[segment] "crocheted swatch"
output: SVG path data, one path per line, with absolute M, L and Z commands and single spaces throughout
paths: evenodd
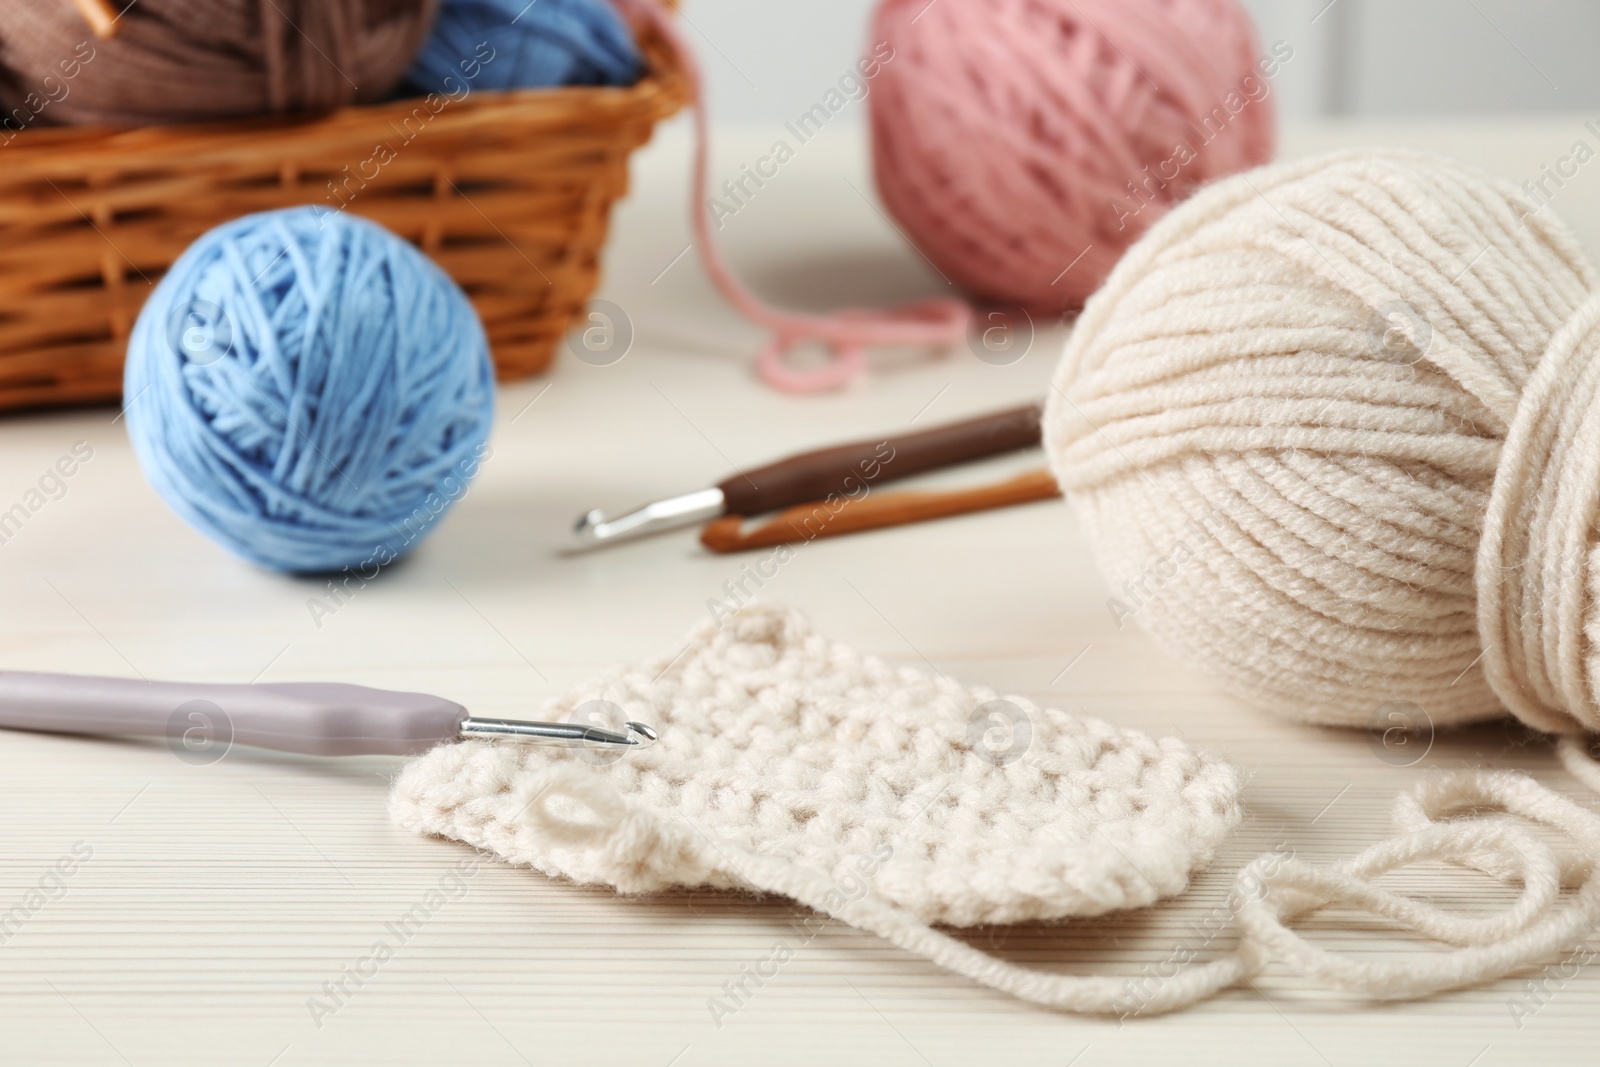
M 550 705 L 551 717 L 597 718 L 615 730 L 628 718 L 657 727 L 660 743 L 628 754 L 470 742 L 442 746 L 409 765 L 397 781 L 390 810 L 402 827 L 458 839 L 555 876 L 638 894 L 679 886 L 716 886 L 781 894 L 870 932 L 958 974 L 1032 1003 L 1065 1010 L 1131 1016 L 1180 1009 L 1257 974 L 1273 959 L 1330 990 L 1380 999 L 1412 998 L 1501 977 L 1567 952 L 1600 922 L 1600 817 L 1520 773 L 1455 770 L 1421 780 L 1395 803 L 1396 834 L 1341 862 L 1318 866 L 1275 852 L 1261 855 L 1237 872 L 1231 897 L 1235 947 L 1163 978 L 1063 974 L 1009 962 L 933 927 L 1101 914 L 1179 893 L 1239 818 L 1238 778 L 1231 766 L 1185 745 L 887 664 L 820 637 L 795 613 L 755 605 L 696 630 L 678 654 L 602 676 Z M 1396 893 L 1378 882 L 1389 871 L 1441 859 L 1477 869 L 1521 892 L 1499 914 L 1460 913 Z M 1330 904 L 1342 904 L 1439 944 L 1392 959 L 1325 949 L 1290 924 Z M 1583 783 L 1600 791 L 1600 767 L 1570 737 L 1557 744 L 1564 766 Z M 1529 831 L 1534 823 L 1565 836 L 1578 850 L 1563 858 Z
M 693 631 L 685 648 L 658 660 L 609 672 L 550 704 L 545 718 L 629 718 L 657 728 L 659 744 L 624 754 L 470 741 L 440 747 L 409 765 L 396 782 L 390 812 L 405 829 L 457 839 L 554 876 L 634 894 L 697 885 L 776 892 L 889 936 L 885 922 L 963 926 L 1102 914 L 1181 893 L 1239 819 L 1239 777 L 1231 766 L 1184 744 L 886 663 L 819 636 L 796 612 L 754 605 Z

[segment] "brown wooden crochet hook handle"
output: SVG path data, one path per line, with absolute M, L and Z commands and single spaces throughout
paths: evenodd
M 940 492 L 907 492 L 860 497 L 830 506 L 827 502 L 816 502 L 786 509 L 765 523 L 745 532 L 742 517 L 734 514 L 711 522 L 702 530 L 701 544 L 715 552 L 729 553 L 929 520 L 1056 497 L 1061 495 L 1052 475 L 1043 469 L 1024 473 L 1008 481 L 969 489 Z
M 737 516 L 752 516 L 811 501 L 825 501 L 832 495 L 859 497 L 865 487 L 953 465 L 1035 446 L 1040 442 L 1041 405 L 1032 404 L 911 434 L 866 440 L 807 452 L 729 478 L 717 487 L 724 495 L 726 513 Z

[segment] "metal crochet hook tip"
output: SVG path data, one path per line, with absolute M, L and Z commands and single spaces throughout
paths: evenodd
M 469 717 L 460 722 L 459 733 L 460 739 L 501 740 L 538 744 L 593 745 L 605 747 L 640 748 L 648 747 L 658 741 L 658 733 L 648 725 L 630 721 L 624 724 L 625 734 L 577 723 L 557 723 Z
M 609 520 L 601 509 L 593 509 L 579 518 L 574 526 L 574 536 L 583 545 L 594 546 L 633 538 L 707 521 L 722 516 L 726 510 L 726 499 L 720 488 L 709 488 L 650 503 L 627 514 Z

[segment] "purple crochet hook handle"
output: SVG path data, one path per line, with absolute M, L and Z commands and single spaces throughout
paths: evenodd
M 58 674 L 0 671 L 0 728 L 101 736 L 155 736 L 181 741 L 198 729 L 208 741 L 220 734 L 233 743 L 302 754 L 326 756 L 419 754 L 443 742 L 472 738 L 612 746 L 645 746 L 657 739 L 649 727 L 629 722 L 621 733 L 577 723 L 545 723 L 470 717 L 463 705 L 427 694 L 390 691 L 339 683 L 214 684 L 170 682 Z

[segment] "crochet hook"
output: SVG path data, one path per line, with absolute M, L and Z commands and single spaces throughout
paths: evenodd
M 736 473 L 715 486 L 653 502 L 613 519 L 597 508 L 578 519 L 574 533 L 580 543 L 591 546 L 615 542 L 732 515 L 748 517 L 814 501 L 860 497 L 873 485 L 1034 446 L 1040 442 L 1041 405 L 1031 404 L 910 434 L 857 441 L 798 454 L 759 468 Z
M 643 724 L 628 721 L 619 732 L 573 722 L 559 723 L 473 717 L 461 704 L 427 694 L 391 691 L 340 683 L 209 684 L 24 672 L 0 671 L 0 728 L 95 736 L 158 736 L 180 741 L 199 729 L 207 741 L 215 731 L 228 742 L 293 753 L 326 756 L 420 754 L 444 742 L 472 739 L 592 746 L 621 751 L 643 748 L 658 740 L 655 731 Z
M 713 552 L 730 553 L 892 527 L 1059 497 L 1061 492 L 1049 470 L 1027 471 L 1004 482 L 939 492 L 904 492 L 868 496 L 831 507 L 820 501 L 785 509 L 755 528 L 746 530 L 742 516 L 728 516 L 708 523 L 701 533 L 700 542 Z

